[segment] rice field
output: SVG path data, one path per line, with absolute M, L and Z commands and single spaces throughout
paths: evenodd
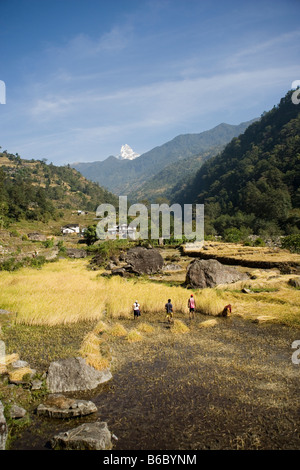
M 115 276 L 111 278 L 103 278 L 100 271 L 89 271 L 85 260 L 62 260 L 44 265 L 42 269 L 24 268 L 15 272 L 0 271 L 1 290 L 0 295 L 0 308 L 13 312 L 15 324 L 51 326 L 73 324 L 80 322 L 103 321 L 108 318 L 114 320 L 132 318 L 132 305 L 136 299 L 140 303 L 142 316 L 146 314 L 156 317 L 163 318 L 165 314 L 164 305 L 170 297 L 176 315 L 188 315 L 187 303 L 190 293 L 194 292 L 197 312 L 205 315 L 218 316 L 229 302 L 232 306 L 232 314 L 253 320 L 260 316 L 268 316 L 273 322 L 300 327 L 300 290 L 287 285 L 291 275 L 278 275 L 275 270 L 252 270 L 250 274 L 255 274 L 255 279 L 217 287 L 213 289 L 189 290 L 180 285 L 171 285 L 165 282 L 154 282 L 146 278 L 126 279 Z M 246 288 L 252 292 L 247 295 L 241 291 Z
M 164 284 L 153 283 L 145 279 L 137 280 L 127 280 L 116 276 L 110 279 L 105 279 L 96 272 L 87 270 L 86 262 L 81 260 L 60 260 L 59 262 L 46 264 L 41 270 L 25 268 L 17 272 L 0 272 L 0 280 L 2 288 L 0 294 L 0 308 L 8 310 L 15 314 L 15 322 L 30 325 L 53 325 L 103 319 L 107 316 L 114 319 L 123 318 L 128 318 L 132 316 L 132 306 L 135 300 L 139 301 L 142 313 L 160 314 L 164 312 L 164 306 L 168 299 L 172 300 L 175 312 L 187 312 L 187 302 L 189 295 L 186 289 L 180 286 L 168 286 Z M 199 300 L 199 308 L 208 313 L 215 313 L 222 308 L 224 302 L 216 292 L 208 294 L 203 291 Z

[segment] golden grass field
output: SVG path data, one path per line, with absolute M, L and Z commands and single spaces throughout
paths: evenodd
M 108 279 L 101 277 L 101 271 L 87 271 L 87 260 L 63 260 L 53 263 L 48 263 L 41 269 L 24 268 L 16 272 L 0 272 L 1 291 L 0 296 L 0 308 L 11 311 L 15 316 L 15 323 L 31 325 L 48 325 L 71 324 L 83 321 L 98 321 L 106 319 L 132 318 L 132 305 L 136 299 L 140 302 L 142 314 L 164 317 L 164 304 L 171 298 L 176 315 L 188 316 L 187 302 L 191 291 L 180 285 L 173 286 L 164 282 L 151 281 L 146 278 L 124 279 L 117 276 Z M 236 315 L 252 320 L 265 316 L 274 322 L 300 327 L 300 294 L 299 290 L 289 286 L 288 281 L 293 275 L 280 275 L 274 270 L 253 269 L 250 274 L 256 274 L 256 279 L 220 286 L 213 289 L 193 290 L 196 300 L 197 311 L 203 314 L 217 316 L 229 302 L 233 308 L 232 315 Z M 249 294 L 245 294 L 241 291 L 244 286 L 253 291 Z

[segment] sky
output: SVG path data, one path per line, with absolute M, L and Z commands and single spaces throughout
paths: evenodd
M 44 159 L 57 165 L 72 163 L 103 160 L 111 155 L 118 156 L 122 145 L 127 144 L 137 153 L 142 154 L 173 139 L 180 134 L 199 133 L 214 127 L 221 123 L 238 124 L 260 116 L 263 112 L 271 109 L 292 87 L 292 82 L 300 79 L 300 0 L 290 0 L 172 0 L 0 0 L 0 84 L 6 92 L 5 103 L 0 104 L 0 145 L 3 149 L 27 159 Z

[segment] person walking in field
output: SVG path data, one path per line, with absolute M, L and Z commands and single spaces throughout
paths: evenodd
M 195 311 L 196 305 L 195 300 L 193 294 L 191 294 L 190 298 L 188 300 L 189 316 L 189 318 L 190 320 L 195 317 Z
M 171 301 L 171 299 L 168 299 L 168 303 L 165 304 L 166 316 L 169 323 L 173 322 L 173 307 Z
M 133 305 L 134 319 L 134 320 L 139 317 L 140 317 L 141 314 L 140 309 L 140 305 L 137 300 L 136 300 Z

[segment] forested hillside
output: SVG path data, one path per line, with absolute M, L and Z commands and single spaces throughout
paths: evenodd
M 263 114 L 260 120 L 248 127 L 244 133 L 230 142 L 221 153 L 208 161 L 202 166 L 191 183 L 185 186 L 174 202 L 187 203 L 205 203 L 206 222 L 205 227 L 206 233 L 217 233 L 222 235 L 233 228 L 254 233 L 268 235 L 300 233 L 300 107 L 291 102 L 291 91 L 271 110 Z
M 98 205 L 104 202 L 115 204 L 118 200 L 115 196 L 102 188 L 97 183 L 93 183 L 87 180 L 77 171 L 67 166 L 59 167 L 41 160 L 23 160 L 18 154 L 14 155 L 5 151 L 0 154 L 0 219 L 2 224 L 10 220 L 18 220 L 22 219 L 47 221 L 51 218 L 59 218 L 62 209 L 77 209 L 94 211 Z
M 186 158 L 179 159 L 164 168 L 158 173 L 144 182 L 143 184 L 137 187 L 128 194 L 129 201 L 138 201 L 147 200 L 151 203 L 159 202 L 163 200 L 167 202 L 175 198 L 177 193 L 183 185 L 193 180 L 196 173 L 204 162 L 218 153 L 223 149 L 225 145 L 213 147 L 205 152 Z

